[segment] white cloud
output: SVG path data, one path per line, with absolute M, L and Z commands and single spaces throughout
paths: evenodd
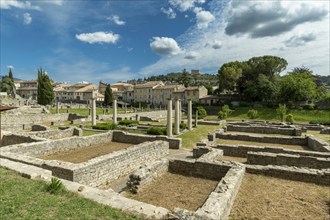
M 161 10 L 164 14 L 166 14 L 169 19 L 173 19 L 176 18 L 176 14 L 173 9 L 169 7 L 170 8 L 166 9 L 162 7 Z
M 118 34 L 114 34 L 110 32 L 96 32 L 92 33 L 88 33 L 76 34 L 76 38 L 81 41 L 91 43 L 89 44 L 100 43 L 115 43 L 119 40 L 119 36 Z
M 214 15 L 208 11 L 205 11 L 200 8 L 195 8 L 194 11 L 196 13 L 197 27 L 200 29 L 207 28 L 210 22 L 214 21 L 215 19 Z
M 205 3 L 205 0 L 169 0 L 169 3 L 173 6 L 177 8 L 179 8 L 177 9 L 183 12 L 195 7 L 196 2 L 197 4 L 201 4 Z
M 222 42 L 218 40 L 214 40 L 214 41 L 210 43 L 210 44 L 213 49 L 220 49 L 222 46 Z
M 24 13 L 23 18 L 23 22 L 26 26 L 27 25 L 31 24 L 32 20 L 32 18 L 30 14 L 28 13 Z
M 7 68 L 10 69 L 14 69 L 14 66 L 12 65 L 7 65 Z
M 173 38 L 163 37 L 154 37 L 152 42 L 150 44 L 151 49 L 155 52 L 161 55 L 176 55 L 180 53 L 181 52 L 181 48 L 179 47 L 177 43 Z
M 193 51 L 191 52 L 186 53 L 185 57 L 183 58 L 188 59 L 195 59 L 199 57 L 199 53 Z
M 64 1 L 65 0 L 51 0 L 47 1 L 43 1 L 51 4 L 59 5 L 59 6 L 63 5 Z
M 0 9 L 9 9 L 14 8 L 27 9 L 36 10 L 40 10 L 42 9 L 38 6 L 35 6 L 31 4 L 32 3 L 28 1 L 10 0 L 0 0 Z
M 115 15 L 113 16 L 108 18 L 108 20 L 110 20 L 114 22 L 116 24 L 120 26 L 125 25 L 126 22 L 119 19 L 121 18 L 117 15 Z

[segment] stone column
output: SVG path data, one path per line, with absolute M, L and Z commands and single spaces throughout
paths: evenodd
M 127 113 L 127 103 L 126 102 L 124 107 L 125 109 L 125 113 Z
M 57 99 L 56 102 L 56 114 L 59 114 L 59 103 Z
M 174 134 L 178 135 L 180 131 L 180 126 L 179 128 L 180 122 L 179 123 L 180 118 L 180 114 L 179 116 L 180 112 L 179 113 L 180 109 L 180 100 L 178 99 L 176 100 L 175 101 L 175 121 Z
M 198 121 L 198 110 L 196 108 L 195 119 L 195 127 L 197 127 Z
M 179 100 L 179 126 L 181 124 L 182 118 L 182 102 L 183 101 Z
M 167 112 L 167 136 L 170 137 L 172 136 L 172 100 L 170 99 L 168 99 L 168 102 L 167 107 L 168 105 Z
M 92 99 L 92 126 L 95 126 L 96 124 L 96 99 Z
M 191 130 L 192 130 L 192 102 L 190 98 L 188 101 L 188 116 L 187 114 L 188 118 L 188 122 L 187 120 L 188 125 L 188 129 Z
M 113 123 L 116 124 L 117 124 L 117 101 L 115 98 L 113 101 Z

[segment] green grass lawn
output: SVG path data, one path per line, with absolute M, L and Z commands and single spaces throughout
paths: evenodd
M 46 182 L 35 180 L 30 180 L 22 177 L 15 172 L 0 167 L 0 215 L 1 219 L 71 219 L 69 220 L 76 219 L 78 220 L 83 219 L 129 219 L 133 220 L 138 218 L 131 216 L 107 206 L 99 204 L 91 200 L 80 197 L 78 194 L 66 191 L 59 192 L 58 194 L 51 194 L 46 191 Z
M 290 110 L 287 112 L 293 114 L 294 121 L 297 122 L 302 122 L 307 123 L 312 120 L 329 120 L 330 118 L 330 110 L 302 110 L 292 109 L 294 110 Z M 260 116 L 254 120 L 258 120 L 281 121 L 277 114 L 275 109 L 267 108 L 253 108 L 257 110 L 259 115 Z M 249 119 L 247 115 L 248 109 L 253 109 L 250 107 L 239 107 L 241 108 L 236 108 L 229 116 L 227 119 L 232 120 L 247 120 Z M 217 115 L 211 115 L 206 117 L 207 120 L 217 119 Z M 219 106 L 219 110 L 220 112 L 220 108 Z
M 202 140 L 203 139 L 207 138 L 208 133 L 211 132 L 212 132 L 222 127 L 223 126 L 205 125 L 198 125 L 198 127 L 193 129 L 192 131 L 189 131 L 181 135 L 177 136 L 178 138 L 182 138 L 182 147 L 188 148 L 192 148 L 196 146 L 196 143 Z

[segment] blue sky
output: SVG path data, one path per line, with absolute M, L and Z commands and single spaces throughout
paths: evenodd
M 100 80 L 111 83 L 184 70 L 199 69 L 205 73 L 215 73 L 223 63 L 236 60 L 243 61 L 255 56 L 272 55 L 285 58 L 290 63 L 285 73 L 295 67 L 304 66 L 313 70 L 315 74 L 329 75 L 330 45 L 329 34 L 329 1 L 271 1 L 201 0 L 47 0 L 0 0 L 1 25 L 0 30 L 1 37 L 0 66 L 2 75 L 7 74 L 9 67 L 13 67 L 14 76 L 23 79 L 36 79 L 38 67 L 44 67 L 53 80 L 63 82 L 73 82 L 86 81 L 96 83 Z

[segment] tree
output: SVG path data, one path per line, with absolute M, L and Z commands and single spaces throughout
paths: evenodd
M 38 70 L 38 81 L 37 96 L 37 100 L 38 104 L 44 105 L 48 105 L 53 103 L 54 97 L 55 96 L 54 94 L 53 87 L 51 81 L 51 80 L 46 72 L 41 68 L 39 69 Z
M 301 71 L 301 69 L 294 69 L 293 72 L 289 72 L 287 75 L 283 76 L 281 80 L 280 81 L 280 88 L 279 95 L 281 100 L 284 101 L 301 101 L 314 100 L 319 94 L 317 86 L 315 76 L 314 78 L 310 71 Z
M 238 61 L 234 61 L 236 62 L 231 62 L 223 64 L 219 70 L 218 69 L 219 87 L 220 92 L 222 92 L 226 90 L 229 91 L 235 91 L 236 89 L 237 84 L 238 80 L 242 75 L 243 70 L 242 63 Z
M 111 87 L 110 88 L 110 84 L 108 84 L 106 88 L 104 96 L 104 100 L 103 105 L 105 106 L 110 105 L 113 101 L 114 98 Z
M 9 71 L 9 74 L 8 75 L 10 79 L 14 82 L 13 73 L 12 74 L 12 69 L 10 67 Z
M 1 81 L 0 82 L 0 91 L 3 92 L 7 92 L 7 94 L 13 96 L 14 94 L 14 82 L 7 76 L 3 76 Z
M 186 88 L 190 86 L 191 84 L 192 79 L 189 73 L 189 72 L 186 71 L 186 69 L 183 69 L 182 74 L 180 78 L 180 83 L 184 85 Z

